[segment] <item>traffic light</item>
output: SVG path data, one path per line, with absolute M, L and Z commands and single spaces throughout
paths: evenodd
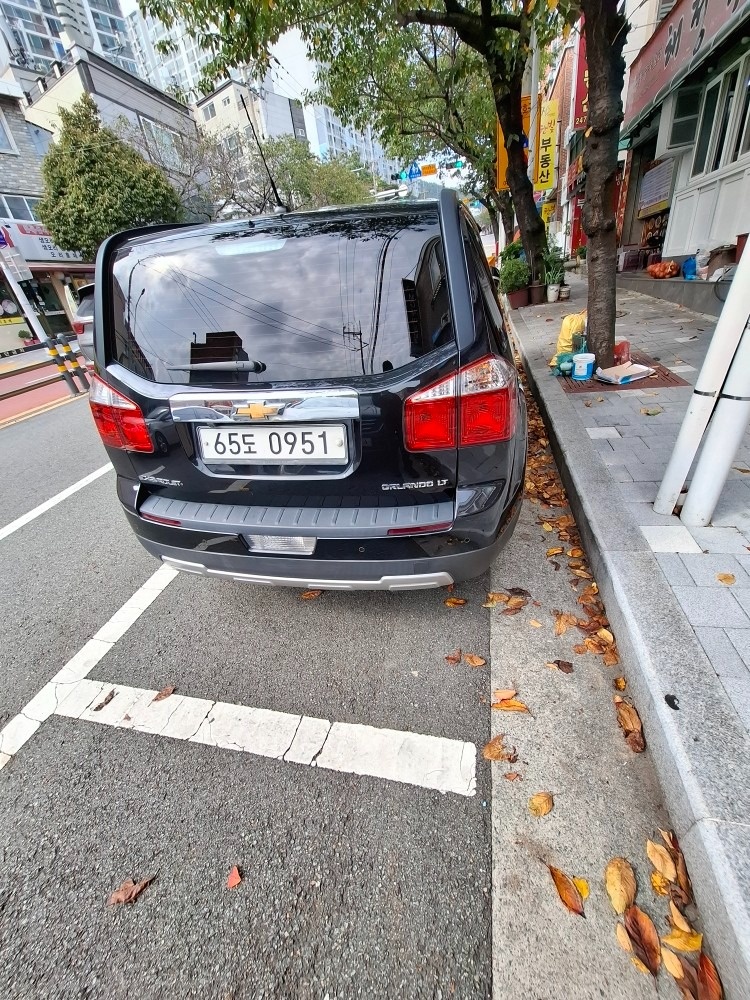
M 455 169 L 462 169 L 463 165 L 464 165 L 462 160 L 458 158 L 453 165 Z
M 396 173 L 392 173 L 390 176 L 390 180 L 393 181 L 397 181 L 401 179 L 402 179 L 402 175 Z
M 402 170 L 398 176 L 398 180 L 404 181 L 408 179 L 408 171 L 404 170 Z

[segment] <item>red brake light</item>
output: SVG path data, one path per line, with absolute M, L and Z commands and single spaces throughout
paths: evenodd
M 72 329 L 76 336 L 81 335 L 84 331 L 85 324 L 79 320 L 73 320 L 71 326 L 72 324 Z
M 461 369 L 456 373 L 406 398 L 404 410 L 405 442 L 409 451 L 434 450 L 491 443 L 508 440 L 512 437 L 515 427 L 516 375 L 511 366 L 502 358 L 488 356 Z
M 142 411 L 138 405 L 106 383 L 97 376 L 93 376 L 89 393 L 89 401 L 95 423 L 105 446 L 131 451 L 152 453 L 154 448 Z

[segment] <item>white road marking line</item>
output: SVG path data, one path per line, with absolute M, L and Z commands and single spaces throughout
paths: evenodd
M 177 575 L 177 571 L 162 565 L 110 619 L 95 636 L 84 645 L 31 700 L 27 705 L 0 730 L 0 768 L 1 770 L 37 730 L 41 724 L 59 709 L 76 690 L 76 686 L 106 654 L 117 641 Z M 88 703 L 81 706 L 81 711 L 87 707 Z
M 471 743 L 428 735 L 336 722 L 263 709 L 174 694 L 155 703 L 155 691 L 81 678 L 55 710 L 57 715 L 224 749 L 245 752 L 282 761 L 377 778 L 472 797 L 476 790 L 476 747 Z M 113 699 L 97 710 L 111 691 L 115 692 Z
M 107 464 L 75 483 L 12 522 L 0 529 L 0 540 L 2 540 L 30 522 L 105 474 L 114 468 L 111 463 Z

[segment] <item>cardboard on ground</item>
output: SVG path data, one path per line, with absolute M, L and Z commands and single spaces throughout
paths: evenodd
M 597 368 L 596 373 L 596 378 L 601 381 L 612 384 L 625 384 L 653 375 L 655 370 L 647 366 L 630 362 L 605 369 Z

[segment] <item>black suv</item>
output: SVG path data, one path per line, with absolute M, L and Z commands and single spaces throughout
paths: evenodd
M 135 533 L 149 552 L 179 570 L 258 583 L 332 589 L 407 589 L 442 586 L 483 573 L 510 535 L 518 518 L 524 481 L 527 430 L 525 406 L 491 276 L 474 222 L 449 190 L 438 201 L 372 205 L 203 225 L 156 227 L 117 234 L 102 244 L 97 261 L 94 341 L 97 373 L 89 396 L 94 419 L 116 470 L 118 495 Z

